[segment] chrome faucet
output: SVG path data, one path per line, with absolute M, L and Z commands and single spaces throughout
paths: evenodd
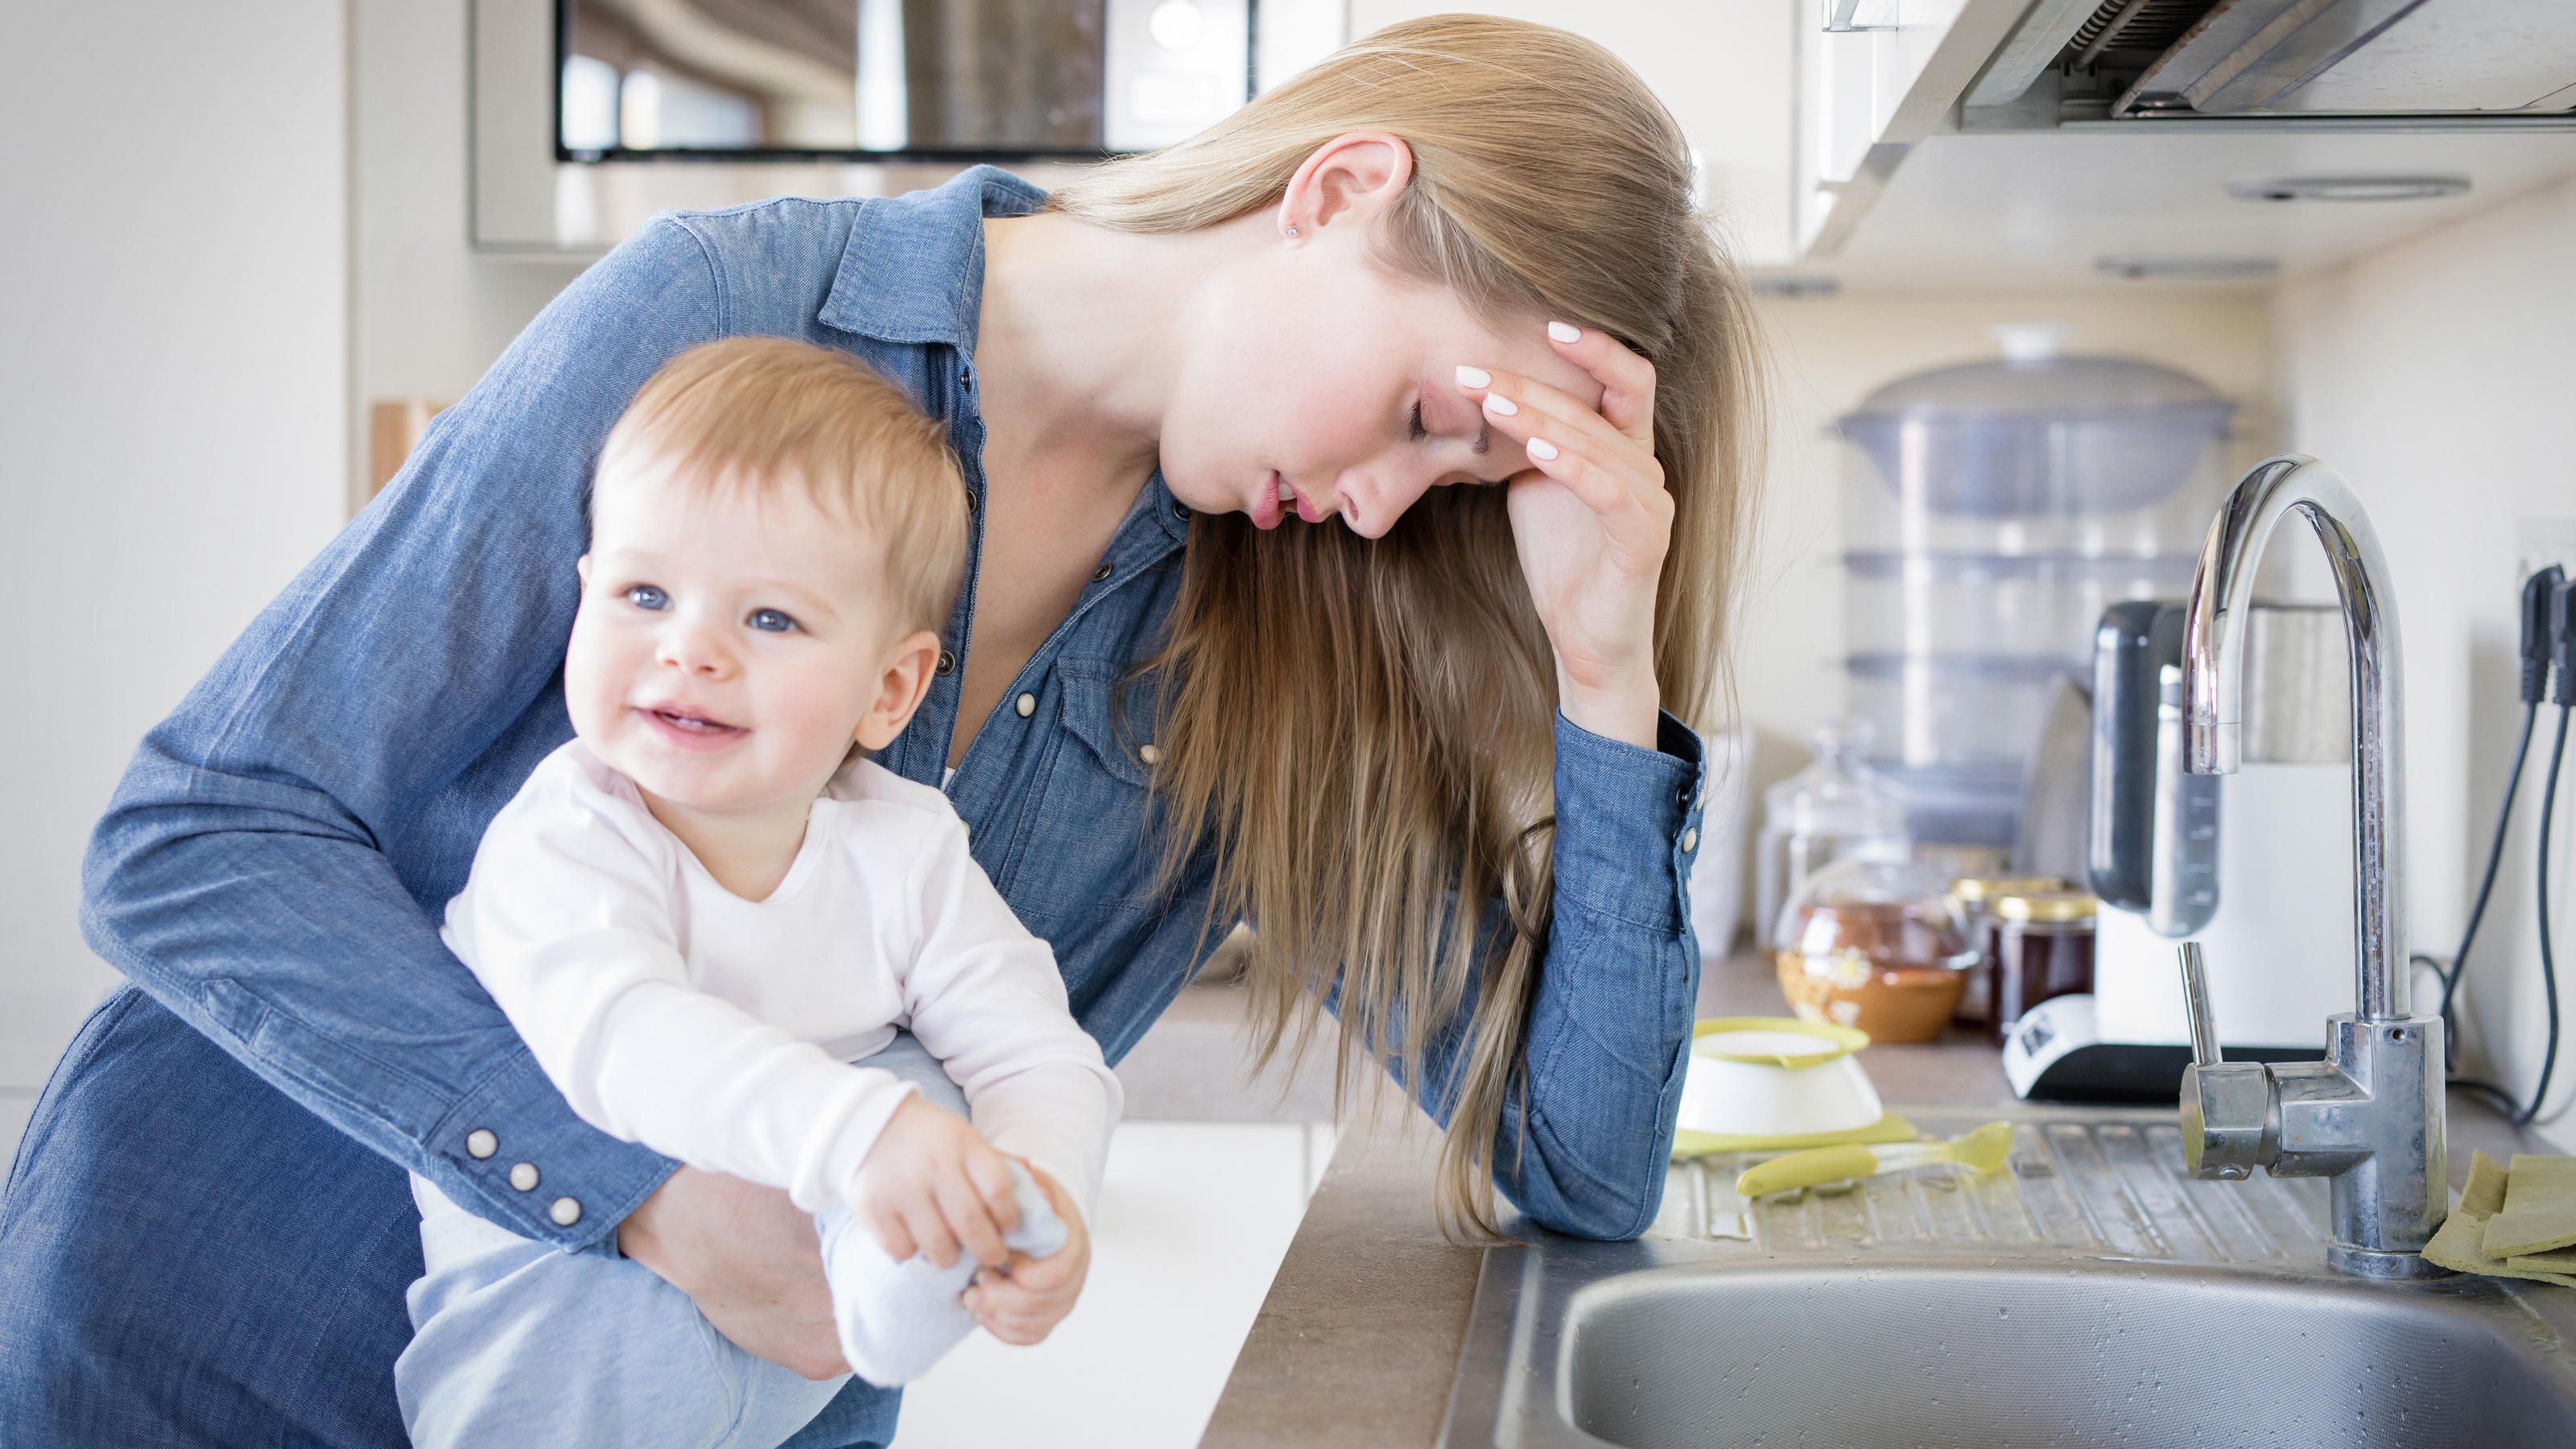
M 2259 1165 L 2276 1175 L 2331 1178 L 2330 1266 L 2347 1274 L 2380 1279 L 2440 1276 L 2420 1251 L 2447 1214 L 2442 1023 L 2409 1011 L 2409 955 L 2403 921 L 2401 660 L 2386 562 L 2364 512 L 2344 479 L 2316 459 L 2286 454 L 2258 465 L 2232 489 L 2208 535 L 2193 582 L 2183 644 L 2184 769 L 2196 774 L 2227 774 L 2239 768 L 2247 629 L 2257 568 L 2275 528 L 2293 511 L 2303 515 L 2323 544 L 2339 594 L 2349 652 L 2356 881 L 2357 1010 L 2328 1018 L 2325 1060 L 2271 1065 L 2222 1061 L 2198 943 L 2182 946 L 2182 966 L 2195 1058 L 2183 1077 L 2181 1111 L 2188 1166 L 2198 1179 L 2244 1179 Z

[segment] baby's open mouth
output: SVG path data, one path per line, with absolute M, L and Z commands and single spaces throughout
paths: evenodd
M 705 716 L 667 707 L 645 707 L 641 712 L 668 731 L 689 738 L 712 740 L 743 734 L 744 729 Z

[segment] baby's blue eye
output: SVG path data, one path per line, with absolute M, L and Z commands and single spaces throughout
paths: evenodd
M 668 607 L 669 600 L 666 592 L 657 586 L 649 585 L 635 585 L 625 591 L 624 596 L 629 603 L 641 609 L 657 611 Z
M 756 610 L 750 615 L 749 624 L 756 630 L 781 633 L 792 631 L 797 627 L 795 621 L 789 616 L 777 610 L 764 608 Z

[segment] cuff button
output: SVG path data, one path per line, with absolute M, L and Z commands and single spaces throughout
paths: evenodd
M 540 1172 L 534 1164 L 526 1162 L 520 1162 L 513 1165 L 509 1173 L 509 1181 L 512 1187 L 521 1192 L 533 1191 L 540 1183 Z
M 468 1133 L 465 1142 L 466 1150 L 471 1157 L 478 1160 L 488 1159 L 496 1154 L 498 1146 L 497 1135 L 489 1129 L 475 1129 Z
M 549 1209 L 549 1217 L 558 1226 L 568 1228 L 580 1222 L 583 1210 L 581 1204 L 574 1198 L 566 1196 L 555 1199 Z

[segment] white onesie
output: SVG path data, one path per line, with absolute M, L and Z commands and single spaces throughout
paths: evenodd
M 1122 1094 L 1096 1043 L 1072 1018 L 1050 948 L 1023 928 L 969 854 L 967 829 L 941 793 L 862 760 L 845 767 L 813 807 L 800 852 L 775 892 L 756 903 L 729 893 L 646 808 L 634 785 L 574 740 L 550 755 L 487 828 L 465 889 L 449 903 L 443 937 L 499 1004 L 576 1113 L 599 1129 L 698 1167 L 785 1189 L 800 1208 L 816 1214 L 845 1204 L 862 1160 L 912 1085 L 889 1071 L 854 1065 L 908 1029 L 963 1091 L 977 1130 L 1000 1151 L 1040 1166 L 1089 1210 Z M 834 1263 L 836 1309 L 846 1287 Z

